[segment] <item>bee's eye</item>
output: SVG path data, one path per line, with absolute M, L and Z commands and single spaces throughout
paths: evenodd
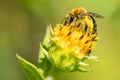
M 74 15 L 71 15 L 70 18 L 70 23 L 73 22 L 74 18 Z

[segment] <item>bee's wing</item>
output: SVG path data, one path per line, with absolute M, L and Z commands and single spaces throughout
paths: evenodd
M 91 12 L 88 12 L 87 14 L 94 17 L 103 19 L 104 17 L 102 15 Z

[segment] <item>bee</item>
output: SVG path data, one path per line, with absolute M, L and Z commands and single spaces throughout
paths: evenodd
M 63 19 L 61 23 L 63 25 L 55 27 L 55 32 L 58 34 L 54 36 L 57 36 L 57 40 L 59 45 L 63 47 L 63 49 L 66 49 L 65 51 L 69 50 L 68 49 L 74 51 L 76 55 L 80 58 L 84 57 L 85 56 L 89 55 L 89 52 L 90 54 L 95 45 L 95 43 L 98 39 L 97 32 L 97 25 L 95 20 L 94 17 L 98 18 L 102 18 L 104 17 L 100 15 L 92 12 L 87 11 L 85 8 L 74 8 L 73 10 L 68 13 L 67 13 L 65 18 Z M 64 45 L 60 43 L 64 43 L 66 45 L 62 46 Z M 59 40 L 58 38 L 59 36 Z
M 82 23 L 83 25 L 84 23 L 86 25 L 85 30 L 86 32 L 88 24 L 89 26 L 91 25 L 86 23 L 86 24 L 83 22 L 86 20 L 85 17 L 89 17 L 87 18 L 93 22 L 93 33 L 96 33 L 97 31 L 97 25 L 95 19 L 93 17 L 99 18 L 103 19 L 104 17 L 101 15 L 96 13 L 90 12 L 89 12 L 84 8 L 74 8 L 71 12 L 70 11 L 62 21 L 62 24 L 65 26 L 76 26 L 80 27 Z M 89 22 L 88 21 L 88 23 L 89 23 Z

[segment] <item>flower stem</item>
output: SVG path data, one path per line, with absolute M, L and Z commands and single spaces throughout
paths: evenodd
M 62 71 L 54 66 L 52 66 L 51 70 L 48 75 L 45 79 L 46 80 L 58 80 L 59 77 L 62 72 Z

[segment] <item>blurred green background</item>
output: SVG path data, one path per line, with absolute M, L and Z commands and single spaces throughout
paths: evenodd
M 87 10 L 98 13 L 104 16 L 106 18 L 102 19 L 96 19 L 96 21 L 98 25 L 98 30 L 99 40 L 97 43 L 96 47 L 91 54 L 99 56 L 99 62 L 91 62 L 92 64 L 89 68 L 93 70 L 92 72 L 84 73 L 79 72 L 69 73 L 64 74 L 60 76 L 60 80 L 120 80 L 120 28 L 120 1 L 118 0 L 0 0 L 0 80 L 27 80 L 24 75 L 21 68 L 18 63 L 16 58 L 15 55 L 17 53 L 24 58 L 33 63 L 37 66 L 37 59 L 39 48 L 39 44 L 43 39 L 47 25 L 51 24 L 54 27 L 56 23 L 60 23 L 63 18 L 66 14 L 68 12 L 72 9 L 78 7 L 85 7 Z

